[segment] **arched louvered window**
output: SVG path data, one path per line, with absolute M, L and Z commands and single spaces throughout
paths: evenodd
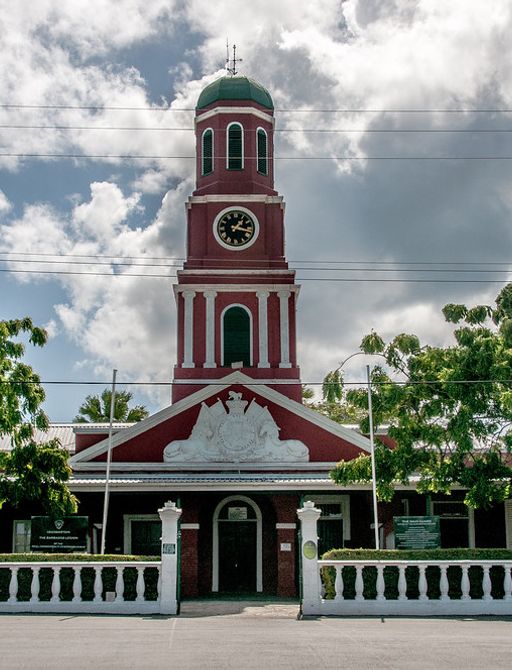
M 263 175 L 268 175 L 268 146 L 267 135 L 266 131 L 262 128 L 257 128 L 257 172 Z
M 202 150 L 201 154 L 202 158 L 202 165 L 201 169 L 202 175 L 210 174 L 213 170 L 213 129 L 206 129 L 202 135 Z
M 241 170 L 244 166 L 243 143 L 243 127 L 238 123 L 230 123 L 227 129 L 227 169 L 232 170 Z
M 249 312 L 243 307 L 235 305 L 229 308 L 224 312 L 222 325 L 223 331 L 223 366 L 230 367 L 232 363 L 241 362 L 245 368 L 251 366 L 251 320 Z

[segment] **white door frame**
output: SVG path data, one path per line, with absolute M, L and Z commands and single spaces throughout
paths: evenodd
M 219 515 L 222 508 L 229 502 L 240 501 L 247 503 L 254 511 L 256 516 L 256 592 L 263 592 L 262 575 L 262 515 L 258 506 L 254 501 L 247 497 L 242 495 L 233 495 L 225 498 L 219 502 L 215 509 L 213 516 L 213 532 L 212 555 L 212 592 L 219 592 Z

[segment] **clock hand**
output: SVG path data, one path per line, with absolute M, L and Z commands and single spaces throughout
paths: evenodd
M 236 231 L 247 232 L 249 233 L 252 232 L 251 229 L 245 228 L 242 227 L 240 223 L 238 223 L 232 226 L 232 231 Z

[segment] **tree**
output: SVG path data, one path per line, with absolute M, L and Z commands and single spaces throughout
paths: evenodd
M 46 396 L 39 377 L 32 368 L 21 360 L 26 349 L 20 338 L 26 335 L 30 344 L 43 347 L 48 337 L 44 330 L 35 326 L 29 318 L 25 319 L 0 321 L 0 435 L 10 437 L 11 449 L 0 453 L 0 509 L 6 502 L 15 507 L 23 501 L 32 501 L 40 503 L 48 514 L 55 516 L 76 512 L 77 500 L 70 492 L 67 485 L 71 471 L 68 465 L 68 454 L 56 439 L 38 445 L 34 439 L 35 429 L 46 430 L 49 425 L 48 419 L 41 406 Z
M 110 410 L 112 393 L 110 389 L 105 389 L 100 396 L 96 395 L 88 395 L 79 409 L 79 414 L 75 417 L 74 421 L 80 423 L 108 423 L 110 420 Z M 129 403 L 134 395 L 128 391 L 115 391 L 113 419 L 118 422 L 137 422 L 147 417 L 149 413 L 143 405 L 137 405 L 131 408 L 129 407 Z
M 302 396 L 304 405 L 326 416 L 330 419 L 338 423 L 345 424 L 358 424 L 365 418 L 365 411 L 347 401 L 344 393 L 338 398 L 326 398 L 326 394 L 324 391 L 324 399 L 320 402 L 315 402 L 314 397 L 314 393 L 309 387 L 303 387 Z
M 453 484 L 461 485 L 466 491 L 465 502 L 470 508 L 487 507 L 512 497 L 512 284 L 508 284 L 498 295 L 494 307 L 483 305 L 470 308 L 460 304 L 447 304 L 442 311 L 446 321 L 455 324 L 453 345 L 445 347 L 422 345 L 416 335 L 399 334 L 386 344 L 375 331 L 362 339 L 361 352 L 381 356 L 385 365 L 374 367 L 371 376 L 374 426 L 388 424 L 388 433 L 397 446 L 392 449 L 380 444 L 375 449 L 378 497 L 384 501 L 393 498 L 395 482 L 409 483 L 413 474 L 419 476 L 417 490 L 421 493 L 438 492 L 449 493 Z M 361 456 L 354 461 L 341 461 L 330 474 L 337 483 L 371 481 L 370 456 Z M 334 371 L 326 379 L 324 397 L 334 398 L 343 392 L 343 378 Z M 362 389 L 348 391 L 346 395 L 348 402 L 361 409 L 367 408 L 367 391 Z M 369 428 L 367 413 L 360 426 L 366 434 Z

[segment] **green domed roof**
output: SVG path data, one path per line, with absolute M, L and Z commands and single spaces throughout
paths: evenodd
M 269 109 L 273 110 L 274 107 L 272 99 L 268 91 L 260 84 L 253 80 L 243 76 L 225 76 L 213 82 L 202 91 L 199 97 L 197 105 L 197 109 L 201 109 L 217 101 L 224 100 L 251 100 Z

